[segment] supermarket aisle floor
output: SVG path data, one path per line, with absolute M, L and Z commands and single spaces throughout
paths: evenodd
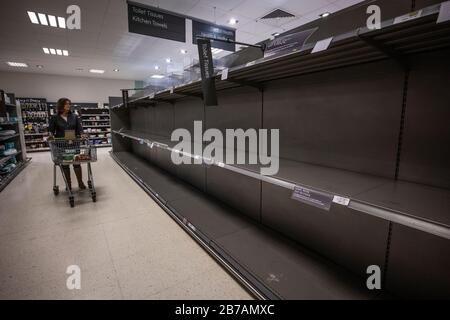
M 52 191 L 52 167 L 49 153 L 29 154 L 34 158 L 30 164 L 0 195 L 0 299 L 251 299 L 247 292 L 243 289 L 205 252 L 143 191 L 127 175 L 110 157 L 107 149 L 99 149 L 99 161 L 93 165 L 98 202 L 93 204 L 88 193 L 76 195 L 76 207 L 70 209 L 65 192 L 54 198 Z M 68 290 L 66 283 L 69 276 L 66 271 L 72 264 L 81 268 L 81 290 Z M 64 190 L 62 180 L 59 175 L 60 190 Z

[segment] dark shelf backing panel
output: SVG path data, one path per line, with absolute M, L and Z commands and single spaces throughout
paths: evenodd
M 280 153 L 283 158 L 393 178 L 395 173 L 397 145 L 402 104 L 403 74 L 390 61 L 338 70 L 268 83 L 264 92 L 264 126 L 269 129 L 280 129 Z
M 311 300 L 319 299 L 334 300 L 360 300 L 373 299 L 375 294 L 367 289 L 366 280 L 352 276 L 345 270 L 321 258 L 309 251 L 287 240 L 281 238 L 275 233 L 260 227 L 245 229 L 212 241 L 216 245 L 248 270 L 266 286 L 271 288 L 278 295 L 284 299 L 294 300 L 298 299 Z
M 450 268 L 450 240 L 438 237 L 400 225 L 394 224 L 393 227 L 389 258 L 389 267 L 387 273 L 387 277 L 386 288 L 402 297 L 420 299 L 450 299 L 450 278 L 448 275 Z
M 444 2 L 443 0 L 414 0 L 415 5 L 415 9 L 418 9 L 426 7 L 437 4 Z
M 212 166 L 207 169 L 207 192 L 211 195 L 230 206 L 238 210 L 247 216 L 259 222 L 260 222 L 261 202 L 261 182 L 255 179 L 224 170 L 218 167 Z
M 114 111 L 110 113 L 111 119 L 110 118 L 111 124 L 111 131 L 116 130 L 126 129 L 130 129 L 131 126 L 130 121 L 129 109 L 122 108 L 120 109 L 114 109 Z M 116 152 L 127 151 L 131 151 L 131 143 L 129 139 L 125 139 L 119 136 L 112 134 L 111 138 L 112 140 L 113 150 Z
M 378 265 L 383 269 L 387 244 L 389 225 L 388 221 L 367 215 L 343 206 L 333 204 L 329 212 L 291 199 L 292 191 L 276 186 L 263 183 L 262 190 L 262 224 L 288 236 L 301 244 L 361 276 L 366 275 L 367 266 Z
M 401 213 L 405 215 L 417 218 L 450 228 L 450 190 L 412 183 L 399 181 L 397 182 L 391 182 L 362 193 L 354 197 L 360 201 L 370 203 L 377 206 Z
M 409 81 L 407 103 L 405 129 L 400 164 L 400 179 L 450 189 L 450 138 L 450 127 L 449 123 L 450 115 L 449 103 L 450 99 L 450 92 L 448 88 L 450 81 L 450 49 L 416 56 L 412 61 L 413 65 Z
M 187 98 L 176 101 L 175 105 L 174 116 L 174 129 L 182 128 L 187 130 L 190 132 L 193 142 L 194 140 L 194 121 L 201 121 L 203 124 L 203 129 L 205 129 L 205 107 L 202 100 L 198 98 Z M 196 141 L 201 143 L 203 141 Z
M 218 95 L 219 105 L 214 107 L 206 107 L 206 125 L 205 129 L 213 128 L 218 129 L 225 135 L 225 130 L 234 128 L 246 130 L 250 128 L 258 130 L 262 125 L 262 93 L 257 89 L 249 87 L 242 87 L 219 92 Z
M 128 152 L 114 152 L 115 156 L 119 158 L 121 162 L 125 163 L 127 167 L 131 170 L 138 176 L 153 190 L 157 193 L 161 201 L 165 203 L 169 201 L 172 202 L 178 199 L 183 199 L 190 196 L 195 189 L 186 184 L 157 167 L 150 164 L 144 160 L 133 154 Z

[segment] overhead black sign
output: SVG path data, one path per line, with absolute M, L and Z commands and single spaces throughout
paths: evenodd
M 197 45 L 197 37 L 203 37 L 215 39 L 226 40 L 230 40 L 235 41 L 236 33 L 234 29 L 227 28 L 225 27 L 193 20 L 192 23 L 192 27 L 193 43 Z M 235 52 L 235 43 L 230 43 L 215 41 L 211 42 L 212 47 L 232 52 Z
M 172 40 L 182 42 L 186 42 L 186 22 L 185 18 L 154 8 L 132 2 L 128 2 L 128 14 L 129 32 L 150 36 Z
M 199 60 L 201 72 L 202 82 L 202 90 L 203 94 L 204 102 L 206 106 L 218 106 L 217 97 L 215 83 L 213 62 L 211 50 L 211 41 L 203 39 L 198 39 L 197 43 L 199 54 Z
M 264 53 L 264 57 L 268 57 L 280 55 L 289 53 L 301 50 L 303 46 L 306 41 L 317 29 L 317 28 L 307 30 L 278 37 L 271 41 L 267 44 L 266 49 Z

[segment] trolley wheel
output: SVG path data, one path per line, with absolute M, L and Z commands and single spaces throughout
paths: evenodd
M 72 196 L 73 197 L 69 197 L 70 206 L 73 208 L 75 203 L 74 202 L 74 197 Z
M 59 186 L 54 186 L 53 189 L 54 194 L 56 197 L 59 193 Z
M 92 201 L 95 202 L 96 202 L 96 194 L 94 191 L 92 194 Z

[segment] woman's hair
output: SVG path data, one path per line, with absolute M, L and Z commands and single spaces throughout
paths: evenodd
M 56 107 L 57 111 L 58 114 L 62 114 L 64 111 L 65 104 L 68 102 L 71 103 L 70 99 L 66 98 L 60 98 L 57 103 Z

